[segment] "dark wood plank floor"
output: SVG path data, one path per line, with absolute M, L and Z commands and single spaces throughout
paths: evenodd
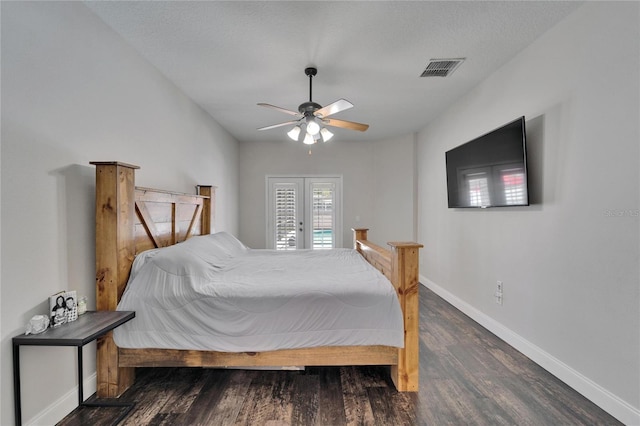
M 615 419 L 427 289 L 421 286 L 420 307 L 420 389 L 418 393 L 399 393 L 394 390 L 386 367 L 340 367 L 310 368 L 304 371 L 253 371 L 188 368 L 138 369 L 136 383 L 120 399 L 137 403 L 134 410 L 122 421 L 122 425 L 438 425 L 620 425 Z M 58 424 L 62 426 L 79 425 L 110 425 L 121 412 L 119 408 L 78 408 Z

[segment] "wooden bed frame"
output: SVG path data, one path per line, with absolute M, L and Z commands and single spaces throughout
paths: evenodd
M 354 229 L 354 247 L 392 282 L 397 292 L 403 312 L 405 332 L 405 347 L 370 346 L 326 347 L 260 352 L 229 353 L 212 351 L 117 348 L 110 333 L 99 339 L 97 345 L 97 397 L 119 397 L 134 381 L 135 367 L 220 367 L 390 365 L 392 379 L 398 391 L 417 391 L 419 370 L 418 359 L 418 280 L 419 250 L 423 245 L 412 242 L 389 242 L 390 249 L 385 249 L 367 241 L 367 229 Z M 183 241 L 192 236 L 211 233 L 215 206 L 215 186 L 200 186 L 197 195 L 135 187 L 135 170 L 140 167 L 120 162 L 91 162 L 96 168 L 96 310 L 115 310 L 127 283 L 132 264 L 136 254 L 151 248 L 168 246 Z

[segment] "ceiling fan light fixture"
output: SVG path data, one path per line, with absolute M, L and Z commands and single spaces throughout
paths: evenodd
M 298 141 L 299 136 L 301 131 L 301 127 L 298 125 L 297 125 L 293 127 L 287 134 L 292 140 L 297 141 Z
M 323 142 L 327 142 L 335 135 L 326 128 L 322 128 L 320 131 L 320 133 L 322 137 Z
M 315 143 L 316 142 L 314 138 L 311 134 L 307 132 L 303 141 L 304 144 L 311 145 Z
M 314 117 L 307 117 L 307 124 L 306 128 L 307 132 L 313 136 L 317 135 L 320 131 L 320 125 L 316 122 Z

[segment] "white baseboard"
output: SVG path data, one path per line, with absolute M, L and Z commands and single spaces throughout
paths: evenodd
M 623 423 L 627 425 L 640 425 L 640 410 L 610 392 L 561 361 L 525 339 L 505 326 L 438 285 L 421 275 L 420 282 L 428 288 L 478 323 L 519 351 L 536 363 Z
M 76 385 L 75 389 L 72 389 L 32 418 L 24 422 L 25 425 L 30 426 L 52 425 L 57 423 L 78 407 L 78 389 Z M 95 372 L 91 375 L 83 380 L 83 395 L 85 399 L 96 392 L 97 377 Z

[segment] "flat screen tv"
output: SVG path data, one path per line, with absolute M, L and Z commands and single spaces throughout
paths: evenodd
M 524 116 L 505 125 L 446 152 L 446 164 L 448 199 L 448 208 L 477 208 L 523 206 L 529 206 L 527 170 L 525 120 Z

